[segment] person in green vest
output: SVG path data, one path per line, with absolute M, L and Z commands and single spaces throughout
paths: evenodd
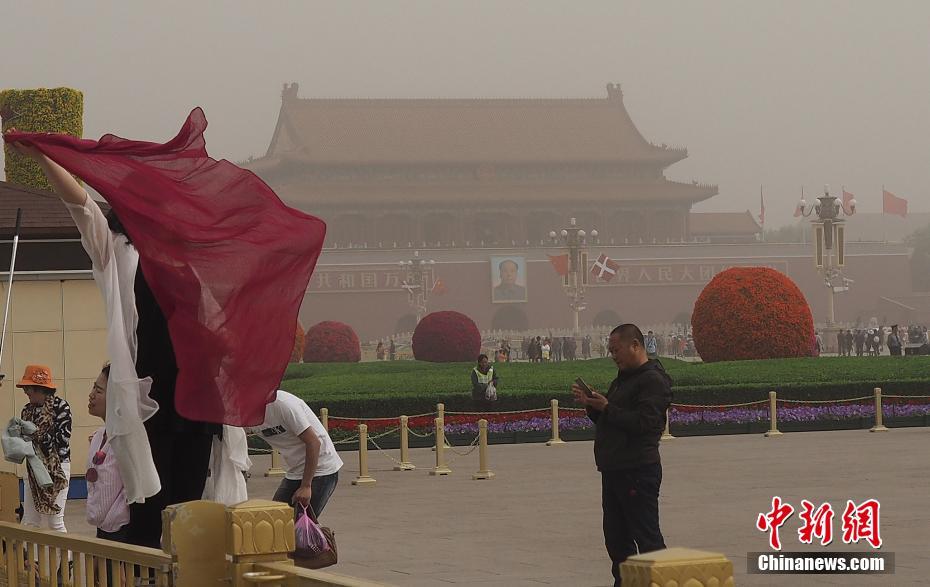
M 481 354 L 478 358 L 477 365 L 473 370 L 471 374 L 472 388 L 472 397 L 474 401 L 481 405 L 485 402 L 497 400 L 497 389 L 499 382 L 499 377 L 491 365 L 487 355 Z

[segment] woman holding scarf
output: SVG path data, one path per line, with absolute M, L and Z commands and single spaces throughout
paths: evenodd
M 35 451 L 45 466 L 52 480 L 51 487 L 43 487 L 38 484 L 31 468 L 26 466 L 28 473 L 24 496 L 22 524 L 42 528 L 43 522 L 53 531 L 66 532 L 64 513 L 70 478 L 70 440 L 72 429 L 72 416 L 69 404 L 57 394 L 49 367 L 38 365 L 28 365 L 22 379 L 16 386 L 23 389 L 29 401 L 22 410 L 21 419 L 34 423 L 38 430 L 33 436 Z

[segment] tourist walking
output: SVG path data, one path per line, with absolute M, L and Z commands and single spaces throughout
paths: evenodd
M 603 529 L 615 586 L 621 585 L 619 566 L 631 555 L 665 549 L 665 542 L 660 529 L 658 500 L 662 476 L 662 469 L 659 451 L 659 439 L 664 429 L 667 411 L 672 399 L 671 380 L 659 361 L 648 359 L 642 330 L 632 324 L 624 324 L 614 329 L 609 338 L 609 353 L 618 368 L 618 373 L 605 396 L 593 389 L 589 394 L 576 383 L 571 386 L 576 401 L 585 407 L 587 414 L 595 424 L 594 452 L 597 469 L 601 474 L 603 521 Z
M 902 343 L 898 333 L 898 325 L 893 325 L 890 333 L 887 339 L 887 343 L 889 350 L 891 356 L 901 356 Z

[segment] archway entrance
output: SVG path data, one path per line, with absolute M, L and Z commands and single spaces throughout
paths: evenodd
M 493 316 L 492 321 L 492 330 L 509 330 L 524 331 L 529 329 L 529 321 L 524 311 L 519 308 L 512 306 L 505 306 L 497 310 Z

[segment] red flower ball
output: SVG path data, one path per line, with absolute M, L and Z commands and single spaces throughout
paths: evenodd
M 304 362 L 312 363 L 327 362 L 359 362 L 361 357 L 361 351 L 358 337 L 352 328 L 344 323 L 332 321 L 324 321 L 313 326 L 307 331 L 305 339 Z
M 412 339 L 414 357 L 418 360 L 434 362 L 472 362 L 476 360 L 481 348 L 481 336 L 475 323 L 466 315 L 452 311 L 442 311 L 429 314 L 422 319 L 415 329 Z
M 296 331 L 293 350 L 289 362 L 292 363 L 296 363 L 300 362 L 303 356 L 305 348 L 305 333 L 299 321 L 296 326 Z
M 701 293 L 695 304 L 692 319 L 693 335 L 696 349 L 704 362 L 811 356 L 814 333 L 813 318 L 808 304 L 803 294 L 792 280 L 778 271 L 763 267 L 740 267 L 728 269 L 716 275 Z

